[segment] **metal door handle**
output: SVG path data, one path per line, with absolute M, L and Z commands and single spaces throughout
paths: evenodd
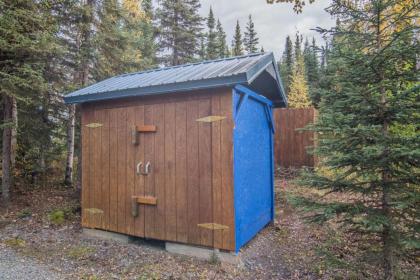
M 145 168 L 143 174 L 144 175 L 148 175 L 150 170 L 149 170 L 151 166 L 151 163 L 149 162 L 147 162 L 145 166 Z
M 141 170 L 140 170 L 143 164 L 144 163 L 140 162 L 136 165 L 136 174 L 138 175 L 142 174 Z
M 136 174 L 139 175 L 148 175 L 150 172 L 151 163 L 149 162 L 147 162 L 144 168 L 144 171 L 141 171 L 141 166 L 142 168 L 143 164 L 144 163 L 140 162 L 136 165 Z

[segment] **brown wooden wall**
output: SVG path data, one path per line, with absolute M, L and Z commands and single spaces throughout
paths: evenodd
M 274 109 L 274 116 L 276 129 L 275 138 L 275 161 L 277 166 L 286 167 L 298 167 L 307 166 L 314 167 L 314 156 L 307 153 L 307 147 L 314 145 L 314 136 L 312 132 L 307 132 L 297 131 L 297 129 L 302 128 L 309 124 L 314 122 L 315 115 L 316 113 L 314 108 L 294 109 L 288 108 Z
M 82 114 L 82 226 L 96 228 L 142 237 L 208 246 L 230 250 L 235 250 L 234 229 L 233 186 L 232 168 L 233 156 L 232 132 L 233 131 L 231 89 L 222 90 L 218 92 L 206 92 L 148 97 L 83 105 Z M 139 216 L 132 217 L 132 196 L 151 196 L 157 198 L 157 205 L 139 205 Z M 132 145 L 131 130 L 134 125 L 156 125 L 157 131 L 150 133 L 139 133 L 139 145 Z M 150 161 L 152 165 L 151 172 L 148 176 L 137 175 L 135 170 L 136 164 L 140 161 L 145 162 Z M 208 123 L 195 121 L 199 118 L 211 115 L 227 116 L 224 120 Z M 206 223 L 215 223 L 229 228 L 215 231 L 197 225 Z M 85 125 L 96 123 L 103 125 L 95 128 Z

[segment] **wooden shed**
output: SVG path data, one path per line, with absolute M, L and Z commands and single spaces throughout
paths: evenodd
M 286 102 L 273 53 L 261 53 L 121 75 L 97 83 L 69 94 L 65 98 L 65 103 L 80 103 L 82 115 L 82 226 L 147 238 L 211 247 L 231 251 L 237 251 L 274 218 L 273 168 L 273 139 L 272 106 L 284 107 Z

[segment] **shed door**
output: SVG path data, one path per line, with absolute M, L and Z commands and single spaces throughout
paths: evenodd
M 141 127 L 156 126 L 156 132 L 138 132 L 139 144 L 134 147 L 136 169 L 140 162 L 141 175 L 136 172 L 134 196 L 140 196 L 151 200 L 156 199 L 156 204 L 139 203 L 138 208 L 139 212 L 135 220 L 136 235 L 151 238 L 181 242 L 212 245 L 212 232 L 199 229 L 198 224 L 212 222 L 212 177 L 211 170 L 212 166 L 211 143 L 211 124 L 197 121 L 197 119 L 211 115 L 211 99 L 202 99 L 190 101 L 163 103 L 141 106 L 137 109 L 136 118 L 136 126 Z
M 85 106 L 83 110 L 83 129 L 82 133 L 83 149 L 83 192 L 82 197 L 83 217 L 83 226 L 99 228 L 141 237 L 160 239 L 234 250 L 233 220 L 232 149 L 231 91 L 195 99 L 180 99 L 170 102 L 162 98 L 123 107 L 99 108 Z M 156 126 L 156 132 L 137 132 L 138 144 L 133 144 L 132 131 L 135 126 L 139 128 L 146 126 Z M 212 115 L 225 116 L 223 120 L 214 122 L 196 121 Z M 198 225 L 218 224 L 226 227 L 215 231 Z M 140 202 L 134 212 L 133 199 Z M 145 167 L 150 162 L 148 174 L 141 174 L 146 172 Z

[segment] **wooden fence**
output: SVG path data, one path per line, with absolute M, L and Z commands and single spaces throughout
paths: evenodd
M 297 129 L 305 127 L 308 123 L 313 123 L 316 115 L 316 112 L 314 108 L 295 109 L 287 108 L 280 109 L 275 109 L 274 112 L 275 126 L 276 130 L 275 135 L 275 161 L 277 166 L 286 167 L 297 167 L 308 166 L 313 167 L 315 162 L 314 156 L 307 153 L 307 147 L 314 145 L 314 135 L 312 132 L 304 131 L 298 131 Z

